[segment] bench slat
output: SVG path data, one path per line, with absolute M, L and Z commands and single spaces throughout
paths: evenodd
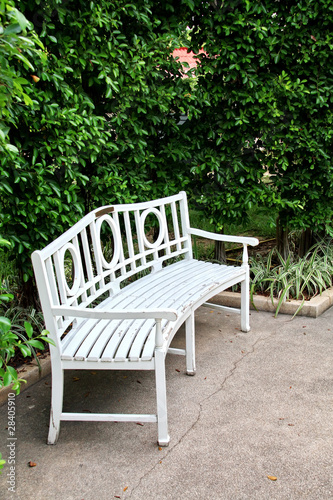
M 77 359 L 84 359 L 88 356 L 90 351 L 92 351 L 91 359 L 97 360 L 112 336 L 114 332 L 121 323 L 121 320 L 102 320 L 90 319 L 83 324 L 75 334 L 74 336 L 69 333 L 69 341 L 64 340 L 64 348 L 62 354 L 62 359 L 73 359 L 74 357 Z M 126 297 L 123 301 L 123 307 L 129 307 L 133 301 L 131 297 Z M 120 299 L 118 296 L 117 300 L 114 300 L 115 306 L 119 306 Z M 103 326 L 102 330 L 98 327 L 101 323 Z M 142 304 L 142 298 L 140 298 L 141 302 Z M 139 306 L 140 302 L 136 305 Z
M 168 307 L 172 306 L 184 317 L 186 311 L 190 310 L 199 298 L 206 293 L 208 288 L 211 289 L 227 282 L 229 278 L 234 275 L 232 270 L 225 266 L 225 269 L 219 269 L 220 265 L 196 261 L 191 261 L 191 268 L 193 278 L 189 279 L 188 274 L 188 265 L 186 271 L 183 276 L 179 271 L 179 280 L 175 288 L 171 292 L 169 296 L 165 298 L 164 306 Z M 141 359 L 149 359 L 153 356 L 155 345 L 154 335 L 150 335 L 145 344 Z M 172 322 L 170 322 L 172 327 Z
M 171 266 L 153 276 L 150 276 L 150 282 L 146 278 L 147 284 L 140 287 L 140 296 L 136 296 L 132 289 L 137 287 L 138 281 L 127 287 L 123 293 L 118 295 L 113 302 L 108 301 L 109 307 L 115 307 L 125 309 L 129 306 L 133 308 L 144 305 L 145 308 L 154 307 L 165 307 L 167 303 L 174 303 L 175 289 L 178 285 L 181 274 L 178 269 L 174 270 Z M 124 361 L 130 352 L 129 358 L 132 360 L 140 359 L 140 354 L 143 348 L 148 334 L 152 332 L 154 325 L 154 321 L 132 320 L 132 324 L 126 323 L 120 323 L 116 333 L 110 338 L 102 356 L 103 360 L 115 359 L 117 361 Z M 149 354 L 145 353 L 144 360 L 152 359 L 154 345 L 149 348 Z M 184 275 L 186 275 L 186 269 L 190 268 L 190 263 L 184 262 L 185 266 Z M 88 355 L 88 359 L 92 359 L 92 352 Z M 192 283 L 192 287 L 196 286 L 196 281 Z M 163 322 L 162 328 L 167 323 Z M 101 344 L 102 338 L 98 339 Z M 161 288 L 161 279 L 163 285 Z M 181 295 L 182 291 L 177 294 Z
M 192 260 L 176 263 L 129 285 L 113 299 L 106 300 L 104 307 L 122 309 L 172 307 L 180 312 L 182 316 L 207 292 L 207 288 L 217 287 L 235 276 L 235 269 L 241 276 L 243 268 L 236 268 Z M 85 360 L 96 361 L 100 359 L 104 361 L 124 361 L 128 357 L 131 361 L 142 360 L 151 360 L 154 354 L 155 342 L 154 320 L 129 320 L 88 320 L 65 348 L 62 356 L 62 360 Z M 162 321 L 162 332 L 168 325 L 169 321 Z

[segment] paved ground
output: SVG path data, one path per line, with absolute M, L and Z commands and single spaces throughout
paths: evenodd
M 63 422 L 59 442 L 54 446 L 46 446 L 50 398 L 50 378 L 43 379 L 15 399 L 16 422 L 15 441 L 10 436 L 7 428 L 7 403 L 0 408 L 0 450 L 5 459 L 15 459 L 12 471 L 15 475 L 15 494 L 9 491 L 9 463 L 5 466 L 0 477 L 0 499 L 69 500 L 111 500 L 115 498 L 136 500 L 251 499 L 270 500 L 303 499 L 324 500 L 333 499 L 333 307 L 317 319 L 300 317 L 291 321 L 289 316 L 281 315 L 275 320 L 271 313 L 251 312 L 252 331 L 246 334 L 239 331 L 238 316 L 201 308 L 197 315 L 197 375 L 191 378 L 184 374 L 184 358 L 169 355 L 167 362 L 167 373 L 170 443 L 168 448 L 158 449 L 156 424 Z M 65 409 L 112 411 L 149 412 L 155 407 L 154 377 L 152 372 L 85 372 L 70 372 L 66 380 Z M 179 332 L 176 343 L 181 346 L 184 336 Z M 274 482 L 268 476 L 277 477 Z M 28 462 L 36 463 L 30 468 Z

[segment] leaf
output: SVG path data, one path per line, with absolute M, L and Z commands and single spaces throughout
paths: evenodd
M 11 376 L 12 380 L 17 380 L 18 377 L 16 369 L 10 366 L 7 366 L 7 372 L 9 372 Z
M 277 477 L 268 475 L 267 478 L 271 480 L 272 481 L 276 481 L 277 479 Z
M 33 334 L 33 328 L 31 324 L 29 322 L 25 321 L 24 324 L 25 330 L 29 338 L 31 338 Z
M 52 341 L 54 340 L 48 337 L 40 336 L 39 339 L 50 344 L 54 346 L 56 345 L 54 341 Z
M 11 247 L 11 243 L 9 241 L 2 238 L 0 238 L 0 246 L 5 246 L 9 248 Z
M 35 339 L 31 339 L 26 342 L 27 344 L 35 348 L 43 350 L 44 348 L 44 347 L 43 343 Z
M 1 294 L 0 297 L 0 303 L 1 301 L 6 302 L 8 302 L 12 300 L 13 300 L 14 296 L 11 294 Z
M 14 13 L 15 17 L 21 28 L 21 30 L 25 30 L 27 27 L 29 23 L 27 19 L 25 17 L 19 10 L 15 8 L 14 11 Z
M 6 371 L 3 377 L 3 380 L 4 386 L 8 386 L 11 383 L 12 379 L 11 374 L 7 371 Z
M 16 395 L 19 395 L 20 393 L 20 382 L 22 382 L 26 383 L 26 380 L 20 379 L 20 381 L 18 381 L 18 380 L 14 382 L 11 388 L 14 391 L 16 391 Z
M 12 24 L 8 26 L 7 26 L 4 31 L 3 34 L 5 36 L 11 34 L 16 34 L 21 32 L 22 30 L 20 25 L 18 24 Z
M 23 93 L 22 96 L 23 94 L 24 101 L 27 106 L 31 106 L 33 105 L 33 101 L 32 100 L 27 94 Z
M 1 328 L 4 332 L 8 332 L 11 327 L 11 321 L 6 317 L 1 316 L 0 319 L 0 330 Z
M 26 57 L 19 53 L 18 54 L 17 52 L 16 57 L 19 59 L 24 63 L 32 70 L 34 70 L 34 68 L 32 64 L 30 62 Z
M 31 351 L 28 346 L 24 345 L 25 344 L 20 344 L 19 348 L 23 356 L 26 357 L 31 355 Z
M 11 194 L 13 194 L 13 190 L 11 186 L 6 182 L 2 181 L 2 185 L 1 187 L 5 189 Z M 9 144 L 7 144 L 6 147 L 6 149 L 11 150 L 14 152 L 19 152 L 18 151 L 16 147 Z M 15 148 L 15 151 L 12 149 Z

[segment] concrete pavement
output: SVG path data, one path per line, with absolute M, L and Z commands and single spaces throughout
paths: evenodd
M 41 380 L 14 399 L 16 427 L 14 436 L 9 436 L 7 403 L 0 407 L 0 451 L 7 462 L 0 476 L 0 498 L 26 500 L 111 500 L 115 498 L 137 500 L 192 499 L 253 500 L 333 499 L 333 307 L 317 318 L 297 317 L 291 321 L 290 316 L 280 315 L 275 319 L 271 313 L 251 311 L 251 332 L 240 332 L 238 315 L 199 308 L 196 321 L 197 374 L 194 378 L 185 375 L 184 357 L 168 355 L 167 360 L 167 380 L 170 447 L 161 449 L 156 445 L 157 431 L 155 424 L 62 422 L 59 442 L 53 446 L 46 445 L 50 402 L 50 377 Z M 155 407 L 154 372 L 67 372 L 65 392 L 65 410 L 113 412 L 151 412 Z M 182 346 L 184 340 L 180 330 L 173 345 Z M 10 492 L 10 478 L 14 483 L 15 492 Z

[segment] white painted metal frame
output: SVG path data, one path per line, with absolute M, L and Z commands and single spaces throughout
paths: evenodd
M 108 206 L 94 210 L 45 248 L 31 255 L 46 326 L 56 346 L 50 346 L 52 369 L 52 398 L 48 444 L 55 443 L 60 432 L 60 420 L 157 422 L 159 445 L 169 444 L 166 392 L 165 359 L 167 352 L 185 355 L 187 374 L 195 374 L 195 340 L 194 311 L 222 290 L 241 282 L 242 297 L 240 310 L 232 309 L 241 313 L 241 329 L 249 332 L 249 270 L 246 245 L 257 245 L 258 239 L 220 235 L 190 228 L 186 195 L 183 191 L 177 195 L 144 203 Z M 155 371 L 157 409 L 156 414 L 125 414 L 71 413 L 62 411 L 64 369 L 130 369 Z M 191 236 L 196 236 L 243 244 L 244 249 L 242 266 L 225 266 L 197 261 L 193 258 Z M 109 261 L 105 258 L 101 242 L 101 234 L 105 225 L 113 234 L 113 255 Z M 170 348 L 170 344 L 176 332 L 185 323 L 186 350 Z M 155 217 L 159 228 L 157 239 L 153 241 L 145 228 L 147 216 Z M 72 260 L 73 274 L 69 284 L 65 269 L 65 258 Z M 207 304 L 211 307 L 224 307 Z

